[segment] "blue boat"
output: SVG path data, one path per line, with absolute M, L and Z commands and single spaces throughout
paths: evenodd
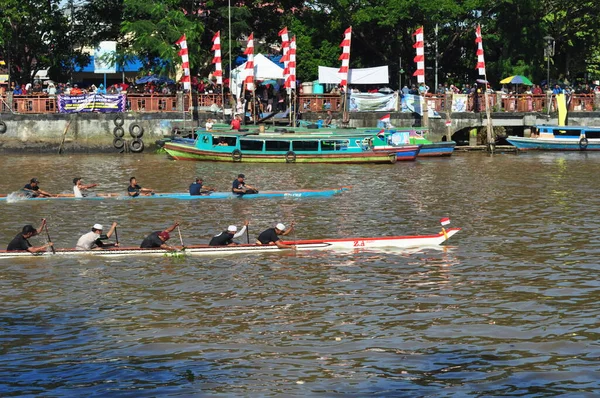
M 122 194 L 100 194 L 93 196 L 88 196 L 81 198 L 77 198 L 70 194 L 61 195 L 53 197 L 35 198 L 29 198 L 25 196 L 20 192 L 16 192 L 2 197 L 0 197 L 0 201 L 4 201 L 9 203 L 37 201 L 62 201 L 66 200 L 70 201 L 107 200 L 128 200 L 132 201 L 164 199 L 187 200 L 202 200 L 221 199 L 240 200 L 270 198 L 290 199 L 313 198 L 321 198 L 334 196 L 350 189 L 350 187 L 341 187 L 339 188 L 318 189 L 312 190 L 308 189 L 280 191 L 262 191 L 256 194 L 252 194 L 240 195 L 229 192 L 214 192 L 204 195 L 191 195 L 188 193 L 157 193 L 150 195 L 133 197 Z
M 596 151 L 600 150 L 600 128 L 594 127 L 576 126 L 537 125 L 532 132 L 531 137 L 508 136 L 507 141 L 519 149 L 524 151 L 528 150 L 565 151 Z

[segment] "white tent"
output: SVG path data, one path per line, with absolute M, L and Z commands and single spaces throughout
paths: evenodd
M 283 68 L 282 68 L 262 54 L 258 54 L 254 56 L 254 71 L 255 83 L 257 80 L 284 79 Z M 230 86 L 232 93 L 239 98 L 242 91 L 242 86 L 245 79 L 250 73 L 250 71 L 245 69 L 247 63 L 244 63 L 231 71 L 231 77 Z
M 383 66 L 368 68 L 350 69 L 348 75 L 348 84 L 388 84 L 389 80 L 388 65 Z M 319 83 L 323 84 L 326 83 L 338 84 L 342 81 L 339 72 L 339 68 L 335 68 L 320 66 L 318 67 Z

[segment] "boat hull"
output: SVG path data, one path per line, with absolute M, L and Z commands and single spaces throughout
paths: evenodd
M 350 189 L 349 187 L 309 190 L 271 191 L 262 191 L 257 194 L 241 195 L 234 194 L 230 192 L 215 192 L 205 195 L 189 195 L 189 193 L 158 193 L 153 195 L 132 197 L 119 194 L 108 194 L 112 196 L 101 195 L 78 198 L 71 196 L 67 196 L 44 198 L 28 198 L 18 194 L 11 194 L 5 197 L 0 197 L 0 201 L 15 202 L 44 201 L 61 201 L 68 200 L 72 201 L 103 200 L 132 200 L 136 201 L 143 200 L 169 199 L 182 200 L 210 200 L 223 199 L 228 200 L 276 198 L 295 199 L 314 197 L 330 197 L 341 193 Z
M 376 152 L 386 152 L 393 151 L 396 155 L 397 161 L 415 161 L 420 152 L 422 146 L 418 145 L 410 145 L 398 146 L 387 145 L 383 146 L 375 146 L 373 150 Z
M 418 157 L 435 157 L 452 156 L 456 143 L 452 141 L 450 142 L 436 142 L 428 144 L 422 144 L 421 148 L 419 152 Z
M 195 256 L 209 256 L 271 252 L 280 252 L 287 249 L 280 249 L 274 245 L 252 245 L 209 246 L 205 245 L 195 245 L 187 247 L 182 252 L 171 252 L 160 249 L 144 249 L 131 247 L 127 248 L 114 248 L 102 250 L 80 251 L 72 249 L 56 249 L 56 253 L 48 252 L 37 254 L 21 251 L 0 251 L 0 259 L 5 258 L 53 258 L 59 256 L 93 256 L 112 257 L 135 256 L 167 256 L 171 255 L 176 256 L 186 255 Z M 294 241 L 287 241 L 283 243 L 296 245 L 297 249 L 301 251 L 322 250 L 363 250 L 388 248 L 407 249 L 422 247 L 439 246 L 459 231 L 461 228 L 452 228 L 434 235 L 352 238 L 304 240 Z
M 183 143 L 169 142 L 163 146 L 167 153 L 175 160 L 214 161 L 229 162 L 256 163 L 396 163 L 396 157 L 389 152 L 364 151 L 358 152 L 338 152 L 329 154 L 321 153 L 302 154 L 298 152 L 294 153 L 293 160 L 286 153 L 288 152 L 269 154 L 261 152 L 254 153 L 250 151 L 246 151 L 242 152 L 241 156 L 235 156 L 230 152 L 218 152 L 199 149 L 192 145 Z
M 546 139 L 542 138 L 534 138 L 510 136 L 507 141 L 514 146 L 523 151 L 532 150 L 563 151 L 600 151 L 600 139 L 588 139 L 588 143 L 586 148 L 582 148 L 580 144 L 580 137 L 566 138 L 550 138 Z

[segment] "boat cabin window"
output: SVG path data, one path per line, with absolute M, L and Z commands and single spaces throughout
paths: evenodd
M 300 152 L 303 151 L 318 151 L 319 147 L 319 142 L 316 140 L 312 141 L 292 141 L 292 151 Z
M 570 136 L 579 137 L 581 133 L 581 130 L 577 129 L 560 130 L 560 128 L 558 131 L 554 131 L 555 136 Z
M 585 130 L 585 134 L 586 138 L 591 139 L 589 138 L 596 139 L 600 138 L 600 130 Z
M 215 146 L 236 146 L 237 137 L 226 137 L 212 136 L 212 145 Z M 204 138 L 205 137 L 210 137 L 207 135 L 202 137 Z
M 286 141 L 266 140 L 265 143 L 265 151 L 289 151 L 290 145 L 290 141 L 284 140 Z
M 255 140 L 241 139 L 240 142 L 240 148 L 243 152 L 245 150 L 256 151 L 262 151 L 263 149 L 263 141 L 261 140 Z
M 347 140 L 323 140 L 325 141 L 321 141 L 321 151 L 336 151 L 345 150 L 347 149 L 349 145 L 349 141 Z

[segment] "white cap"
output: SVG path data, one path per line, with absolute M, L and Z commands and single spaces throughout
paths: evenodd
M 103 230 L 103 226 L 100 224 L 94 224 L 93 229 L 99 230 Z
M 284 224 L 280 223 L 278 223 L 275 227 L 280 230 L 282 231 L 286 231 L 284 230 L 286 229 Z
M 228 225 L 227 231 L 230 232 L 237 232 L 237 227 L 234 225 L 230 225 L 229 227 Z

